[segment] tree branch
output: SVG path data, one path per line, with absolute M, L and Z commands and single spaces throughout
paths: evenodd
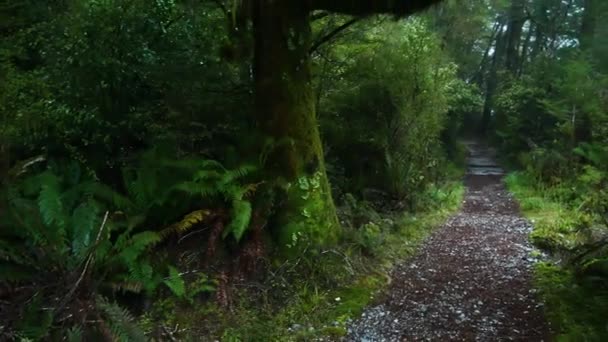
M 423 10 L 443 0 L 305 0 L 309 2 L 309 8 L 312 10 L 324 10 L 346 14 L 362 16 L 377 13 L 383 13 L 394 14 L 400 16 L 406 16 Z
M 319 12 L 311 15 L 310 18 L 311 21 L 313 21 L 321 19 L 326 17 L 330 15 L 330 13 L 325 11 L 321 12 Z
M 313 44 L 309 50 L 310 55 L 311 54 L 317 50 L 321 45 L 329 41 L 334 38 L 338 34 L 354 24 L 362 19 L 362 17 L 356 17 L 339 26 L 323 37 L 317 41 L 313 43 Z

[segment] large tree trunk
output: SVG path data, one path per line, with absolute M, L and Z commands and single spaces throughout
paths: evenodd
M 321 141 L 316 119 L 314 90 L 311 79 L 311 68 L 308 53 L 311 43 L 311 31 L 309 21 L 309 10 L 302 1 L 255 0 L 253 12 L 255 43 L 255 65 L 256 117 L 260 128 L 268 137 L 272 138 L 274 146 L 267 162 L 268 171 L 284 184 L 281 205 L 275 225 L 278 230 L 275 235 L 282 245 L 291 244 L 294 237 L 303 234 L 317 243 L 332 242 L 338 236 L 339 226 L 325 168 Z

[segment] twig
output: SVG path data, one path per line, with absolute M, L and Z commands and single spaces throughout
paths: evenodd
M 317 50 L 320 46 L 329 41 L 339 34 L 341 32 L 364 18 L 362 17 L 355 17 L 342 25 L 338 27 L 331 32 L 326 35 L 313 44 L 313 45 L 309 50 L 309 54 L 311 54 Z
M 204 227 L 206 228 L 202 228 L 202 229 L 190 232 L 182 237 L 178 240 L 178 244 L 180 244 L 182 241 L 190 236 L 197 234 L 209 229 L 209 227 Z
M 58 308 L 57 311 L 61 310 L 66 305 L 69 298 L 73 296 L 74 292 L 76 291 L 80 284 L 82 282 L 90 264 L 91 264 L 93 257 L 93 250 L 91 250 L 89 255 L 86 261 L 82 271 L 78 279 L 64 298 L 61 304 Z M 108 217 L 110 211 L 106 211 L 105 215 L 97 235 L 94 246 L 96 246 L 100 239 Z

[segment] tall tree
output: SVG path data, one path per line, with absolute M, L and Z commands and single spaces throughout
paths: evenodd
M 507 28 L 505 44 L 505 68 L 513 74 L 516 74 L 520 64 L 519 60 L 520 55 L 519 51 L 521 43 L 521 38 L 524 24 L 526 20 L 525 15 L 525 0 L 512 0 L 511 6 L 509 12 L 509 18 Z
M 269 159 L 269 167 L 277 178 L 285 179 L 283 207 L 277 221 L 282 240 L 287 241 L 297 232 L 309 232 L 315 240 L 321 241 L 336 238 L 339 227 L 325 169 L 322 145 L 317 122 L 309 53 L 311 45 L 310 13 L 316 10 L 321 10 L 359 16 L 383 13 L 405 16 L 420 11 L 442 0 L 379 0 L 375 1 L 359 0 L 253 0 L 242 2 L 243 9 L 251 14 L 255 48 L 254 59 L 256 111 L 257 122 L 263 133 L 272 138 L 277 145 Z

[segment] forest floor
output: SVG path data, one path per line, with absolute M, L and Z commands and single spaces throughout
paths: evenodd
M 467 174 L 465 178 L 466 192 L 461 211 L 450 218 L 425 241 L 416 255 L 393 269 L 391 286 L 375 305 L 365 310 L 361 318 L 349 326 L 348 341 L 551 341 L 551 330 L 544 316 L 543 306 L 533 285 L 533 273 L 538 254 L 528 240 L 532 225 L 521 216 L 518 205 L 502 183 L 503 173 L 496 163 L 493 150 L 476 143 L 468 143 L 469 154 Z

